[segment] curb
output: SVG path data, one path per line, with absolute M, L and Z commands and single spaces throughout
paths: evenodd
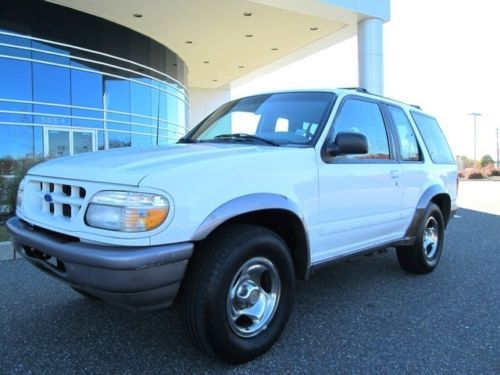
M 0 242 L 0 261 L 5 261 L 12 260 L 16 259 L 15 251 L 14 250 L 11 242 L 9 241 L 3 241 L 5 242 Z

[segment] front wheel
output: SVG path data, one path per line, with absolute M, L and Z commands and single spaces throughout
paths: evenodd
M 261 227 L 241 224 L 226 227 L 215 233 L 197 248 L 196 253 L 190 261 L 182 291 L 184 328 L 188 336 L 193 343 L 208 353 L 226 362 L 239 363 L 252 359 L 268 350 L 279 337 L 286 324 L 293 303 L 294 275 L 292 259 L 285 243 L 276 233 Z
M 423 274 L 428 273 L 434 270 L 439 262 L 442 253 L 444 240 L 444 220 L 440 208 L 432 202 L 426 209 L 417 231 L 417 236 L 414 246 L 402 247 L 397 248 L 397 254 L 398 260 L 402 268 L 409 272 L 414 273 Z

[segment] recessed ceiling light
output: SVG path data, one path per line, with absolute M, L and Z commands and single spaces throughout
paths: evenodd
M 137 18 L 141 18 L 144 16 L 142 14 L 136 13 L 132 15 Z
M 208 64 L 211 62 L 209 61 L 203 61 L 204 64 Z
M 273 51 L 277 51 L 279 49 L 275 47 L 270 49 Z
M 253 34 L 246 34 L 245 37 L 250 38 L 254 36 Z
M 214 82 L 218 82 L 218 80 L 216 79 L 211 80 Z
M 244 14 L 243 12 L 243 16 L 248 17 L 252 16 L 254 14 L 250 12 L 245 12 Z
M 318 29 L 318 27 L 310 27 L 310 30 L 313 31 L 317 31 Z
M 193 44 L 193 41 L 189 40 L 185 41 L 186 44 Z
M 240 69 L 242 69 L 246 67 L 242 65 L 241 65 L 237 67 Z

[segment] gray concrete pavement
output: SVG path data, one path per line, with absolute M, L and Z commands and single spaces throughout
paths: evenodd
M 67 287 L 36 270 L 22 260 L 0 263 L 0 374 L 21 373 L 236 373 L 240 374 L 269 373 L 428 373 L 491 374 L 500 372 L 500 249 L 499 240 L 500 216 L 462 209 L 448 229 L 444 253 L 439 266 L 432 274 L 421 276 L 409 275 L 399 268 L 394 252 L 368 257 L 362 256 L 318 272 L 310 281 L 298 284 L 295 307 L 282 338 L 266 355 L 250 363 L 236 367 L 227 366 L 209 358 L 190 346 L 183 335 L 177 308 L 148 313 L 132 312 L 83 298 Z

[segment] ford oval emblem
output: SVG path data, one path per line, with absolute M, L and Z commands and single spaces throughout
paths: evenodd
M 44 200 L 50 203 L 51 201 L 52 203 L 53 199 L 51 195 L 49 194 L 45 194 L 44 196 Z

